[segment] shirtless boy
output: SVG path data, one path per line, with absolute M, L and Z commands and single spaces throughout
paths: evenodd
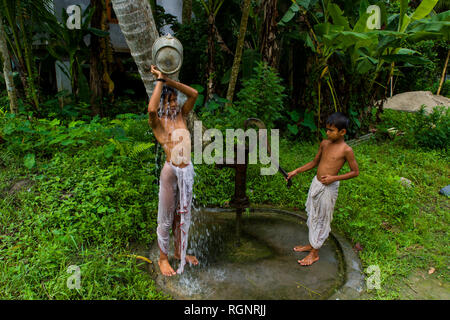
M 308 197 L 305 205 L 308 216 L 307 223 L 309 231 L 309 244 L 294 247 L 294 251 L 299 252 L 309 251 L 309 254 L 303 259 L 297 261 L 301 265 L 306 266 L 310 265 L 319 260 L 319 250 L 328 236 L 330 231 L 330 226 L 333 216 L 333 212 L 338 193 L 339 181 L 353 178 L 359 175 L 359 170 L 352 148 L 345 143 L 344 139 L 348 126 L 349 120 L 341 112 L 336 112 L 327 118 L 326 127 L 326 131 L 328 139 L 322 141 L 314 160 L 304 165 L 289 173 L 286 179 L 290 179 L 299 173 L 307 171 L 318 166 L 317 173 L 313 180 L 308 193 Z M 351 171 L 345 174 L 337 175 L 344 164 L 347 160 Z
M 160 188 L 159 193 L 157 238 L 160 251 L 160 256 L 158 264 L 162 274 L 166 276 L 171 276 L 182 273 L 186 262 L 197 266 L 198 261 L 194 256 L 186 255 L 188 233 L 191 220 L 191 207 L 193 191 L 194 171 L 190 159 L 191 139 L 186 123 L 186 117 L 194 106 L 198 93 L 195 89 L 170 79 L 152 64 L 151 71 L 157 81 L 148 106 L 149 123 L 157 140 L 162 146 L 166 155 L 166 161 L 160 175 Z M 170 230 L 171 228 L 174 236 L 175 258 L 180 260 L 180 264 L 176 273 L 170 264 L 168 258 Z M 182 105 L 179 91 L 186 95 L 187 99 Z

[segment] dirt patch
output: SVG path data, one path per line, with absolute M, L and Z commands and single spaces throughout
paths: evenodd
M 29 188 L 33 185 L 33 181 L 28 179 L 21 179 L 23 180 L 19 180 L 13 183 L 13 185 L 8 192 L 8 195 L 12 195 L 16 193 Z
M 431 275 L 424 271 L 417 271 L 410 275 L 401 287 L 400 291 L 401 299 L 409 300 L 410 299 L 437 300 L 450 300 L 450 285 L 448 282 L 441 278 L 432 274 Z
M 397 299 L 402 300 L 450 300 L 450 283 L 444 279 L 443 276 L 438 276 L 434 273 L 429 275 L 427 271 L 417 269 L 410 274 L 407 278 L 398 279 L 397 286 L 399 295 Z M 372 294 L 366 291 L 358 299 L 374 299 L 374 291 Z
M 401 93 L 387 99 L 383 106 L 384 109 L 390 109 L 402 111 L 416 112 L 420 109 L 422 105 L 426 105 L 425 109 L 426 113 L 431 113 L 435 106 L 443 106 L 450 107 L 450 99 L 440 95 L 433 95 L 433 93 L 429 91 L 412 91 L 410 92 Z

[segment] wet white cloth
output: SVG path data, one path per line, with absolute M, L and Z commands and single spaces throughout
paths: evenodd
M 160 179 L 159 201 L 158 208 L 158 216 L 157 220 L 158 224 L 157 230 L 158 244 L 161 251 L 167 255 L 169 250 L 169 246 L 170 230 L 172 229 L 175 241 L 175 249 L 180 246 L 180 264 L 177 273 L 181 274 L 184 270 L 188 237 L 188 233 L 191 221 L 191 207 L 193 192 L 194 175 L 195 175 L 192 163 L 184 168 L 177 167 L 170 163 L 166 162 L 161 172 Z M 175 214 L 179 215 L 181 219 L 175 219 Z M 177 243 L 178 239 L 181 242 Z
M 319 249 L 327 238 L 331 229 L 330 225 L 333 218 L 333 213 L 338 194 L 339 180 L 327 185 L 322 184 L 315 175 L 312 181 L 308 194 L 308 197 L 305 205 L 308 216 L 307 223 L 309 230 L 309 242 L 312 247 L 316 249 Z

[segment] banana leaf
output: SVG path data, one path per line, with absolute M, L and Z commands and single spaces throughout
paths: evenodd
M 361 17 L 366 13 L 367 9 L 370 4 L 369 4 L 368 0 L 362 0 L 361 2 L 360 0 L 359 15 Z
M 278 23 L 279 26 L 283 26 L 293 19 L 295 15 L 300 9 L 299 5 L 297 3 L 293 3 L 286 12 Z
M 384 55 L 380 58 L 389 63 L 396 62 L 394 63 L 401 62 L 405 62 L 410 63 L 414 65 L 421 64 L 426 64 L 432 62 L 428 59 L 423 57 L 415 56 L 407 54 L 392 54 L 388 55 Z
M 344 31 L 344 26 L 334 25 L 330 23 L 320 23 L 313 26 L 316 35 L 320 37 L 328 35 L 340 34 L 340 32 Z
M 366 12 L 364 12 L 360 17 L 356 23 L 353 29 L 354 32 L 366 32 L 370 30 L 367 27 L 367 20 L 370 16 L 370 14 Z
M 338 25 L 344 27 L 344 30 L 349 31 L 351 30 L 348 19 L 345 17 L 343 12 L 338 5 L 330 2 L 328 5 L 328 12 L 333 20 L 333 24 Z
M 278 23 L 279 26 L 283 26 L 290 21 L 291 21 L 297 12 L 300 11 L 300 6 L 307 10 L 318 2 L 318 0 L 292 0 L 293 3 L 286 12 Z
M 409 0 L 399 0 L 400 4 L 400 18 L 398 27 L 398 31 L 405 31 L 404 30 L 404 29 L 402 30 L 402 27 L 405 22 L 404 23 L 405 17 L 409 20 L 409 16 L 407 16 L 406 11 L 408 7 L 408 4 Z M 409 21 L 408 22 L 409 24 Z M 405 28 L 406 30 L 406 27 Z
M 433 9 L 436 5 L 438 1 L 439 0 L 423 0 L 420 4 L 416 9 L 411 17 L 412 20 L 419 20 L 424 18 L 429 14 L 430 14 Z
M 450 36 L 449 32 L 433 32 L 419 31 L 421 32 L 416 32 L 412 34 L 408 37 L 408 40 L 413 42 L 417 42 L 425 40 L 444 40 L 449 41 Z
M 357 32 L 349 31 L 345 31 L 337 32 L 335 31 L 332 33 L 324 35 L 324 38 L 328 39 L 332 44 L 336 44 L 339 43 L 346 47 L 350 46 L 356 43 L 357 41 L 362 40 L 371 40 L 377 41 L 376 39 L 376 35 L 374 34 Z
M 446 11 L 432 17 L 428 19 L 422 19 L 416 22 L 411 28 L 408 32 L 410 36 L 409 39 L 416 41 L 423 39 L 425 39 L 428 35 L 434 39 L 441 39 L 449 41 L 450 37 L 450 11 Z
M 363 60 L 359 62 L 356 69 L 359 74 L 365 74 L 374 69 L 375 69 L 375 65 L 371 63 L 368 59 L 363 59 Z
M 378 64 L 379 60 L 374 58 L 371 55 L 370 57 L 370 52 L 368 48 L 366 47 L 361 47 L 357 49 L 358 54 L 363 57 L 359 59 L 365 59 L 369 60 L 373 65 Z
M 437 4 L 438 0 L 423 0 L 413 13 L 410 18 L 406 13 L 406 9 L 408 1 L 406 0 L 401 0 L 401 6 L 399 30 L 400 32 L 404 32 L 407 28 L 409 24 L 413 21 L 419 20 L 425 18 L 429 14 L 430 14 L 433 9 Z

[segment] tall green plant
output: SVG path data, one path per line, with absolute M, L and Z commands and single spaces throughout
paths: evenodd
M 208 56 L 208 61 L 207 70 L 208 78 L 207 91 L 207 95 L 208 99 L 212 99 L 215 92 L 215 84 L 214 80 L 215 74 L 215 61 L 214 63 L 215 55 L 215 34 L 214 30 L 216 29 L 215 22 L 216 17 L 218 13 L 224 2 L 224 0 L 200 0 L 204 8 L 207 17 L 208 25 L 208 50 L 207 48 Z
M 20 75 L 21 80 L 25 90 L 27 98 L 38 114 L 39 112 L 39 89 L 37 85 L 37 72 L 35 62 L 36 58 L 32 50 L 32 46 L 34 38 L 39 32 L 40 21 L 47 16 L 52 14 L 50 8 L 51 0 L 0 0 L 0 16 L 4 18 L 4 29 L 9 48 Z
M 48 44 L 47 49 L 52 56 L 57 60 L 62 62 L 68 59 L 70 64 L 68 70 L 64 69 L 62 64 L 60 68 L 71 80 L 72 91 L 75 95 L 76 101 L 81 97 L 85 102 L 89 102 L 89 91 L 86 79 L 82 71 L 82 65 L 89 61 L 90 55 L 90 49 L 83 39 L 88 35 L 94 35 L 102 37 L 106 37 L 109 33 L 96 28 L 90 27 L 90 22 L 95 9 L 94 7 L 88 6 L 82 15 L 82 19 L 81 28 L 70 30 L 66 27 L 65 22 L 69 18 L 65 10 L 62 11 L 62 22 L 58 21 L 54 15 L 46 16 L 41 23 L 48 36 Z
M 283 101 L 286 96 L 284 92 L 285 89 L 281 83 L 282 80 L 277 73 L 275 69 L 269 66 L 264 62 L 259 62 L 255 68 L 254 72 L 251 78 L 243 81 L 243 88 L 237 94 L 237 109 L 239 116 L 239 121 L 238 126 L 242 125 L 244 120 L 250 117 L 256 117 L 260 119 L 265 123 L 267 128 L 273 128 L 274 122 L 281 119 L 281 114 L 283 107 Z M 228 107 L 226 110 L 232 112 Z

